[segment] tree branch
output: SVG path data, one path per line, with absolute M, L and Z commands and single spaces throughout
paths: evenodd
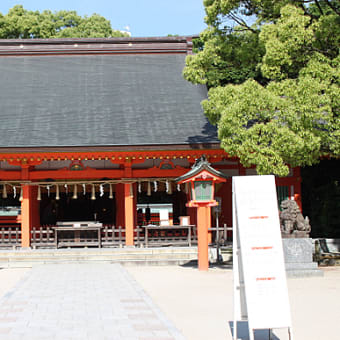
M 315 2 L 318 8 L 321 15 L 324 15 L 324 13 L 320 5 L 318 0 L 315 0 Z
M 325 0 L 325 2 L 336 14 L 340 16 L 340 9 L 339 9 L 335 6 L 328 0 Z
M 308 11 L 304 5 L 304 3 L 307 3 L 307 1 L 303 1 L 299 3 L 299 8 L 300 8 L 304 11 L 304 15 L 309 16 L 311 19 L 311 21 L 309 25 L 308 26 L 308 27 L 312 24 L 313 20 L 317 20 L 318 18 L 318 17 L 308 12 Z
M 299 5 L 299 7 L 303 10 L 305 15 L 309 15 L 310 17 L 310 15 L 306 9 L 304 5 L 304 2 L 300 2 Z
M 228 15 L 228 17 L 229 17 L 238 24 L 248 30 L 249 30 L 254 33 L 257 33 L 256 30 L 255 30 L 248 26 L 246 22 L 242 19 L 236 16 L 234 13 L 230 12 Z

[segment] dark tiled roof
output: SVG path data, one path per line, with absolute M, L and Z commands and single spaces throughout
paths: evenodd
M 175 54 L 82 55 L 12 56 L 0 57 L 0 147 L 96 146 L 213 143 L 217 142 L 216 129 L 209 124 L 203 113 L 200 102 L 207 97 L 206 87 L 193 85 L 183 79 L 182 72 L 185 61 L 185 54 Z

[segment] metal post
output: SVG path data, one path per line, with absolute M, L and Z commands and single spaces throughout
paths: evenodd
M 216 249 L 217 259 L 217 263 L 221 262 L 220 261 L 219 250 L 220 237 L 219 232 L 219 223 L 218 214 L 216 214 Z
M 293 340 L 293 332 L 291 328 L 292 327 L 288 327 L 289 340 Z
M 250 328 L 249 329 L 249 338 L 250 340 L 254 340 L 254 329 Z M 248 323 L 249 325 L 249 322 Z
M 234 311 L 233 329 L 233 333 L 234 337 L 233 335 L 233 340 L 237 340 L 237 323 L 235 313 Z

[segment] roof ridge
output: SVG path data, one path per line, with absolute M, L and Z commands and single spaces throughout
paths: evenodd
M 130 37 L 94 38 L 73 38 L 51 39 L 0 39 L 0 55 L 12 55 L 16 56 L 23 55 L 33 55 L 37 54 L 41 55 L 62 54 L 77 54 L 124 53 L 132 54 L 135 53 L 181 53 L 192 54 L 192 36 L 186 37 L 138 37 L 134 38 Z
M 144 42 L 148 42 L 152 43 L 157 42 L 174 42 L 191 40 L 193 36 L 167 36 L 163 37 L 161 36 L 159 37 L 118 37 L 96 38 L 46 38 L 24 39 L 0 39 L 0 44 L 10 45 L 21 44 L 25 43 L 26 44 L 40 44 L 53 43 L 57 44 L 77 42 L 92 43 L 112 42 L 119 43 L 126 43 L 127 41 Z

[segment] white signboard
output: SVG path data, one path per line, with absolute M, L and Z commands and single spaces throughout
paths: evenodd
M 254 337 L 253 329 L 270 329 L 287 327 L 291 336 L 291 320 L 283 252 L 279 220 L 275 180 L 274 176 L 242 176 L 233 178 L 233 208 L 234 272 L 234 337 L 237 333 L 236 327 L 237 321 L 248 320 L 250 340 Z
M 169 214 L 168 210 L 164 209 L 160 209 L 159 211 L 160 215 L 160 224 L 161 226 L 165 226 L 169 225 Z

